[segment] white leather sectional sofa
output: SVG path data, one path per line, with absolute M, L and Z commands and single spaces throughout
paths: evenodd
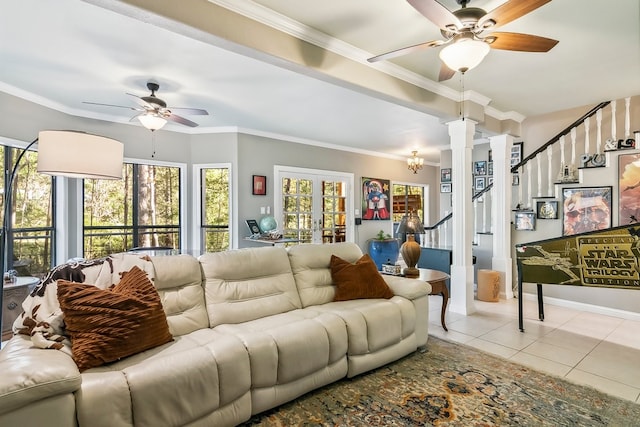
M 331 254 L 354 263 L 362 254 L 360 248 L 351 242 L 326 245 L 299 245 L 286 249 L 279 247 L 253 248 L 206 254 L 197 259 L 186 255 L 154 257 L 155 281 L 174 341 L 104 366 L 79 372 L 72 358 L 63 351 L 33 348 L 28 336 L 15 335 L 0 352 L 0 426 L 150 426 L 232 426 L 247 420 L 254 414 L 270 409 L 312 390 L 343 378 L 358 375 L 407 355 L 427 343 L 429 284 L 418 280 L 389 276 L 383 277 L 395 295 L 390 299 L 361 299 L 333 302 L 335 292 L 329 267 Z

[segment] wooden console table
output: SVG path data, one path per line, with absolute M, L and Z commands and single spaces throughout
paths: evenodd
M 441 323 L 444 330 L 448 332 L 445 322 L 445 315 L 447 303 L 449 298 L 449 294 L 446 282 L 450 277 L 447 273 L 437 270 L 423 268 L 419 268 L 419 279 L 428 282 L 432 288 L 430 295 L 441 295 L 443 299 L 441 313 Z

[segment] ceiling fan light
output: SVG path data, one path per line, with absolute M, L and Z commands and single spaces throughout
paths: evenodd
M 450 69 L 464 72 L 474 68 L 481 63 L 484 58 L 488 53 L 490 49 L 489 45 L 485 42 L 471 39 L 463 39 L 447 46 L 441 50 L 439 55 L 441 59 Z
M 160 129 L 165 125 L 167 121 L 163 118 L 155 114 L 143 114 L 138 116 L 139 121 L 141 122 L 144 127 L 152 131 Z

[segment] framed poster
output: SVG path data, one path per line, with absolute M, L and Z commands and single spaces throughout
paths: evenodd
M 445 168 L 441 169 L 441 182 L 451 182 L 452 177 L 451 172 L 452 171 L 451 168 Z
M 391 216 L 388 204 L 390 200 L 390 181 L 388 180 L 373 178 L 368 178 L 362 177 L 362 220 L 390 220 Z
M 510 161 L 510 166 L 513 167 L 519 164 L 522 160 L 522 156 L 523 142 L 515 142 L 511 148 Z
M 487 161 L 475 161 L 474 164 L 473 175 L 486 175 L 487 173 Z
M 515 229 L 518 230 L 532 231 L 535 230 L 535 212 L 517 212 L 515 215 Z
M 451 193 L 452 191 L 452 184 L 450 183 L 441 183 L 440 186 L 440 192 L 443 193 Z
M 619 225 L 623 225 L 634 224 L 640 222 L 640 153 L 634 154 L 623 154 L 618 157 L 618 166 L 619 184 L 618 188 L 619 194 Z
M 480 191 L 485 189 L 485 186 L 486 182 L 485 177 L 475 177 L 474 182 L 474 188 L 476 191 Z
M 258 175 L 253 175 L 252 180 L 253 178 L 252 185 L 252 194 L 255 195 L 266 195 L 266 176 Z
M 520 179 L 519 174 L 515 173 L 513 174 L 512 175 L 512 186 L 519 186 L 520 182 Z
M 252 235 L 260 234 L 262 232 L 261 231 L 258 224 L 256 220 L 252 219 L 248 219 L 250 220 L 246 220 L 246 223 L 249 228 Z
M 544 200 L 542 201 L 537 201 L 536 204 L 537 219 L 558 219 L 558 201 L 554 200 Z
M 563 235 L 572 235 L 592 231 L 607 229 L 611 227 L 612 217 L 612 186 L 606 186 L 604 187 L 575 187 L 562 189 L 563 199 Z
M 493 162 L 491 161 L 489 161 L 487 165 L 488 165 L 487 174 L 491 176 L 493 175 Z

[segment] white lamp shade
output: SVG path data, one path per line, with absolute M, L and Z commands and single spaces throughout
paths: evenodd
M 143 114 L 138 116 L 139 121 L 141 122 L 144 127 L 152 131 L 157 130 L 161 128 L 166 124 L 167 120 L 155 114 Z
M 490 50 L 489 46 L 486 42 L 470 39 L 461 39 L 441 50 L 439 55 L 442 61 L 452 70 L 465 72 L 479 65 Z
M 69 131 L 40 131 L 38 141 L 38 172 L 43 174 L 64 176 L 76 178 L 113 179 L 122 179 L 123 153 L 123 144 L 113 139 L 81 132 Z

